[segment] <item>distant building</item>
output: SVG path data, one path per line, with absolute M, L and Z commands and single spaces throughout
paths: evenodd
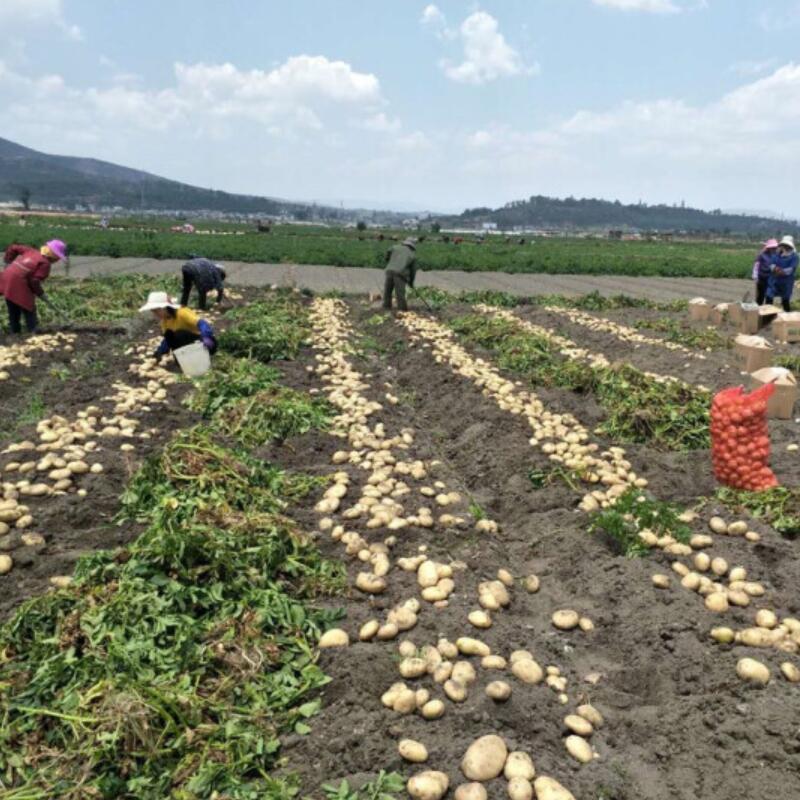
M 493 222 L 485 222 L 481 224 L 484 231 L 496 231 L 498 227 L 497 223 Z

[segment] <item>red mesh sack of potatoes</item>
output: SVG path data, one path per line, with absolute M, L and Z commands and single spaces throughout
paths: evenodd
M 748 394 L 740 387 L 722 390 L 714 396 L 711 411 L 711 423 L 712 459 L 715 477 L 722 483 L 733 488 L 754 491 L 764 490 L 779 484 L 768 465 L 770 449 L 767 420 L 767 401 L 776 388 L 770 382 Z

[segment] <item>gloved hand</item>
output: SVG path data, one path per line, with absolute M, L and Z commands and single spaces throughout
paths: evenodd
M 201 341 L 204 347 L 209 351 L 213 348 L 214 344 L 214 340 L 209 337 L 202 337 Z

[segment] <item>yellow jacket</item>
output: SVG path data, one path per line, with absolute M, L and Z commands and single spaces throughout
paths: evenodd
M 176 310 L 175 316 L 167 316 L 161 322 L 161 329 L 163 334 L 169 331 L 184 331 L 192 333 L 196 335 L 200 335 L 199 324 L 199 318 L 193 311 L 186 307 L 181 307 Z

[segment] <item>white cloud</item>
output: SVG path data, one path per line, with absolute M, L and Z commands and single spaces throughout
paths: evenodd
M 68 38 L 79 41 L 83 38 L 81 30 L 77 25 L 69 24 L 64 17 L 62 0 L 0 0 L 0 27 L 13 25 L 25 28 L 52 26 L 60 29 Z
M 362 121 L 359 126 L 367 130 L 377 132 L 396 132 L 401 128 L 401 124 L 399 120 L 395 118 L 391 118 L 383 112 L 378 113 Z
M 424 26 L 429 26 L 435 28 L 446 27 L 446 20 L 444 15 L 438 7 L 433 4 L 429 4 L 424 9 L 419 22 Z
M 460 26 L 458 34 L 463 46 L 464 59 L 460 64 L 454 65 L 447 61 L 442 61 L 442 67 L 448 78 L 457 82 L 479 85 L 501 78 L 531 73 L 539 69 L 535 66 L 526 66 L 520 54 L 508 43 L 500 32 L 497 20 L 486 12 L 478 11 L 466 18 Z
M 775 68 L 778 62 L 776 57 L 763 60 L 746 60 L 737 62 L 729 66 L 729 71 L 739 75 L 748 76 L 753 76 L 761 74 Z
M 124 126 L 127 135 L 134 131 L 164 131 L 183 127 L 197 132 L 208 131 L 218 137 L 221 131 L 232 130 L 225 123 L 250 122 L 260 126 L 270 135 L 291 136 L 303 131 L 312 132 L 353 121 L 373 124 L 375 129 L 394 130 L 394 123 L 379 110 L 385 105 L 378 80 L 374 75 L 355 71 L 349 64 L 319 56 L 302 55 L 290 58 L 272 71 L 242 70 L 231 64 L 174 64 L 174 84 L 165 88 L 148 90 L 136 88 L 136 75 L 117 74 L 111 87 L 70 88 L 59 75 L 30 78 L 12 71 L 0 62 L 0 103 L 13 109 L 23 135 L 33 126 L 40 136 L 45 124 L 43 112 L 46 100 L 47 118 L 54 132 L 64 129 L 61 120 L 70 119 L 70 128 L 79 125 L 101 137 Z
M 596 5 L 622 11 L 637 11 L 660 14 L 666 14 L 677 13 L 681 11 L 680 7 L 670 0 L 591 0 Z

